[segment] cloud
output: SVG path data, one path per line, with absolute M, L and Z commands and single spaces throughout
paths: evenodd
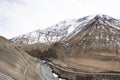
M 60 21 L 67 19 L 78 18 L 89 15 L 93 14 L 104 13 L 102 14 L 107 14 L 114 17 L 119 18 L 120 18 L 119 11 L 120 4 L 119 6 L 120 1 L 118 0 L 115 1 L 111 0 L 0 0 L 0 35 L 2 35 L 8 38 L 13 38 L 11 37 L 17 36 L 21 34 L 25 33 L 38 29 L 45 29 L 45 28 L 55 24 Z

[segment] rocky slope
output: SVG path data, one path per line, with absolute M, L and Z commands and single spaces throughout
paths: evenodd
M 11 43 L 13 42 L 9 40 L 2 36 L 0 36 L 0 42 L 5 43 Z
M 25 52 L 19 47 L 15 45 L 7 43 L 9 42 L 9 41 L 3 37 L 0 37 L 0 80 L 44 80 L 44 79 L 41 73 L 39 72 L 41 71 L 40 68 L 40 63 L 38 61 L 34 60 L 34 58 L 29 55 Z

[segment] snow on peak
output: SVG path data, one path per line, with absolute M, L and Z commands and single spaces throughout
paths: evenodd
M 116 26 L 120 28 L 120 21 L 111 17 L 110 17 L 106 15 L 89 15 L 91 16 L 87 16 L 82 18 L 77 19 L 67 20 L 60 22 L 59 23 L 52 26 L 46 29 L 42 30 L 38 29 L 40 30 L 36 30 L 27 34 L 21 35 L 12 39 L 11 40 L 15 43 L 25 43 L 29 44 L 38 43 L 51 43 L 67 39 L 68 37 L 72 37 L 73 36 L 82 30 L 82 26 L 83 27 L 86 25 L 91 23 L 91 22 L 96 20 L 96 18 L 100 20 L 99 22 L 102 24 L 103 24 L 103 20 L 107 21 L 107 24 L 111 25 Z

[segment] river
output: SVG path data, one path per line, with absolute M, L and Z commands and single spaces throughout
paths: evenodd
M 66 79 L 58 78 L 58 75 L 52 72 L 52 70 L 48 64 L 44 61 L 40 60 L 42 73 L 43 75 L 46 79 L 47 80 L 64 80 Z

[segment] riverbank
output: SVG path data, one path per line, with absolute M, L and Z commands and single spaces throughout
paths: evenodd
M 109 73 L 105 72 L 101 73 L 94 73 L 82 72 L 78 72 L 65 69 L 58 65 L 56 65 L 50 62 L 47 63 L 51 66 L 51 67 L 53 71 L 54 72 L 59 75 L 59 77 L 65 78 L 67 80 L 119 80 L 120 78 L 120 73 Z

